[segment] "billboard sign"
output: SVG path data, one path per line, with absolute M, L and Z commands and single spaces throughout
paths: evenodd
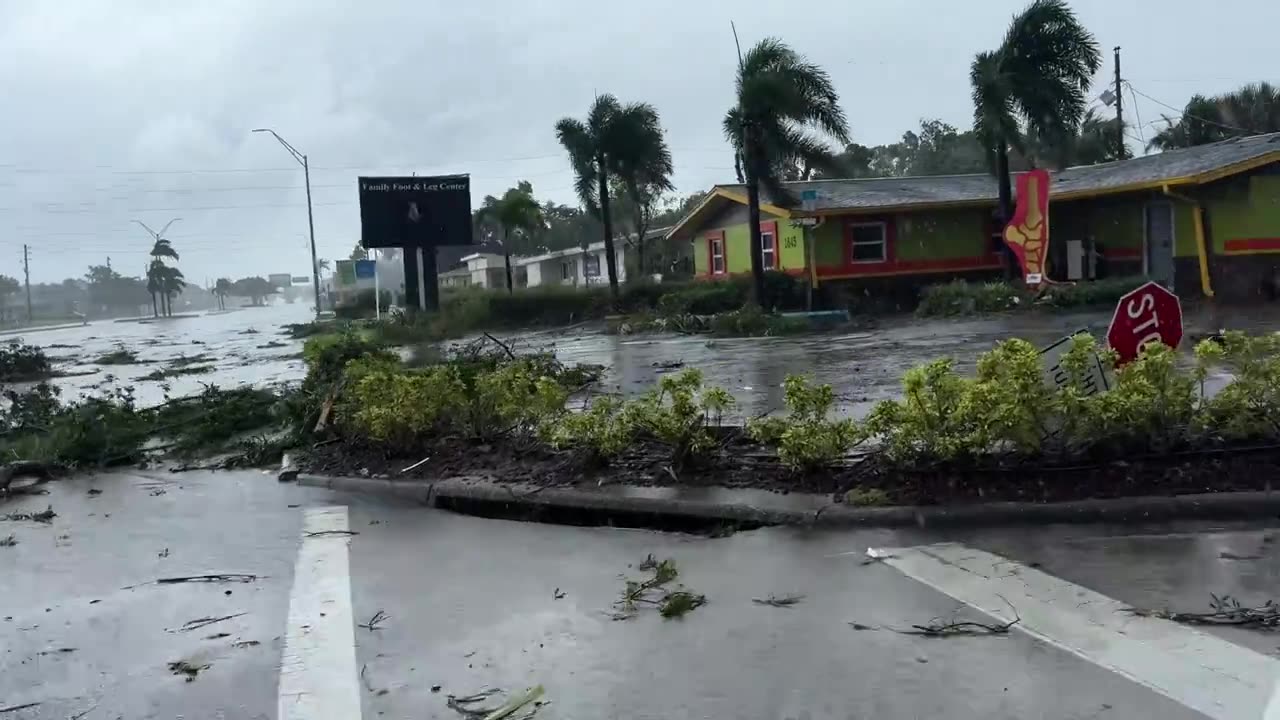
M 292 276 L 291 278 L 292 284 L 299 285 L 304 285 L 312 283 L 312 278 L 307 276 Z
M 270 274 L 268 277 L 268 282 L 276 288 L 286 288 L 291 286 L 291 275 L 287 273 L 279 273 L 277 274 Z
M 366 279 L 374 279 L 376 275 L 376 262 L 373 260 L 356 260 L 354 263 L 354 272 L 357 280 Z
M 356 284 L 355 262 L 351 260 L 336 260 L 335 265 L 334 278 L 338 286 L 352 286 Z
M 470 179 L 468 175 L 444 176 L 382 177 L 358 177 L 361 224 L 361 244 L 366 248 L 406 247 L 415 248 L 430 248 L 448 245 L 472 245 L 472 223 L 470 193 Z

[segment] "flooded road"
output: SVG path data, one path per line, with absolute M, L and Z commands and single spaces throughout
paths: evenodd
M 205 383 L 227 388 L 245 385 L 261 385 L 301 379 L 305 371 L 300 355 L 303 342 L 281 334 L 281 325 L 308 321 L 313 316 L 305 303 L 231 309 L 227 312 L 141 321 L 96 321 L 87 325 L 39 331 L 0 338 L 1 342 L 20 337 L 25 342 L 40 346 L 54 361 L 57 370 L 68 375 L 55 381 L 69 400 L 83 393 L 133 385 L 138 405 L 151 405 L 164 401 L 166 384 L 171 397 L 200 393 Z M 210 372 L 175 376 L 160 380 L 142 380 L 145 375 L 173 368 L 175 361 L 188 367 L 211 367 Z M 136 352 L 139 362 L 133 364 L 101 365 L 94 361 L 119 347 Z
M 611 336 L 595 327 L 495 334 L 519 350 L 551 350 L 565 363 L 591 363 L 605 366 L 604 391 L 634 395 L 649 389 L 661 375 L 685 368 L 701 368 L 707 383 L 727 388 L 738 401 L 735 419 L 778 410 L 783 406 L 782 382 L 789 373 L 805 373 L 836 388 L 840 413 L 862 418 L 879 401 L 899 395 L 901 374 L 913 366 L 942 357 L 954 358 L 960 372 L 972 372 L 977 357 L 1002 339 L 1021 337 L 1042 348 L 1075 331 L 1087 330 L 1102 341 L 1111 318 L 1110 311 L 1067 314 L 1029 313 L 970 319 L 919 320 L 908 316 L 882 318 L 872 330 L 788 337 L 722 339 L 703 336 Z M 304 342 L 280 333 L 282 325 L 311 319 L 306 305 L 278 305 L 142 323 L 101 321 L 85 326 L 29 333 L 24 339 L 45 348 L 63 372 L 88 374 L 57 380 L 68 396 L 116 385 L 134 385 L 140 405 L 162 402 L 166 383 L 171 397 L 199 392 L 205 382 L 224 387 L 300 380 L 306 370 L 299 355 Z M 1189 312 L 1183 350 L 1188 352 L 1196 339 L 1221 327 L 1257 332 L 1280 329 L 1280 312 L 1274 307 Z M 209 373 L 171 377 L 163 381 L 141 379 L 159 369 L 171 368 L 174 361 L 213 366 Z M 129 365 L 98 365 L 93 360 L 119 346 L 135 351 L 142 363 Z

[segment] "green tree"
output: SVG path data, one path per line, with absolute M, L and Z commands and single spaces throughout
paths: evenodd
M 151 297 L 153 309 L 153 317 L 159 317 L 160 311 L 157 300 L 164 288 L 164 276 L 165 266 L 158 258 L 154 258 L 148 267 L 146 279 L 146 288 Z
M 17 279 L 4 275 L 0 275 L 0 316 L 3 316 L 7 310 L 8 301 L 9 297 L 17 293 L 21 289 L 21 285 Z
M 254 276 L 238 279 L 232 283 L 228 294 L 236 296 L 249 298 L 252 305 L 257 306 L 263 306 L 267 297 L 278 291 L 267 280 L 259 276 Z
M 176 267 L 166 265 L 161 273 L 161 284 L 166 316 L 172 316 L 172 301 L 174 296 L 182 293 L 186 285 L 183 273 Z
M 217 299 L 220 310 L 226 310 L 225 301 L 226 297 L 231 294 L 231 289 L 232 285 L 230 280 L 226 278 L 219 278 L 214 284 L 213 293 Z
M 774 203 L 791 206 L 796 200 L 781 186 L 787 168 L 802 167 L 804 177 L 813 168 L 836 170 L 836 157 L 821 136 L 827 136 L 843 144 L 849 143 L 849 130 L 834 87 L 827 73 L 775 38 L 767 38 L 749 50 L 739 66 L 736 83 L 736 104 L 726 114 L 723 123 L 725 135 L 735 149 L 735 165 L 747 187 L 749 211 L 750 251 L 755 300 L 762 304 L 766 301 L 760 227 L 760 188 L 765 187 Z
M 1046 137 L 1028 137 L 1025 142 L 1028 155 L 1036 164 L 1061 169 L 1072 166 L 1096 164 L 1131 158 L 1131 152 L 1118 141 L 1117 122 L 1115 118 L 1101 118 L 1092 107 L 1084 114 L 1077 132 L 1064 138 Z
M 1000 217 L 1007 221 L 1012 215 L 1012 194 L 1009 156 L 1011 148 L 1025 155 L 1027 147 L 1021 125 L 1025 122 L 1028 133 L 1040 137 L 1071 137 L 1077 133 L 1088 103 L 1088 90 L 1102 60 L 1095 38 L 1078 20 L 1064 0 L 1035 0 L 1023 12 L 1014 17 L 1001 44 L 996 50 L 979 53 L 972 63 L 970 76 L 974 109 L 974 130 L 986 151 L 994 154 L 998 189 Z
M 353 248 L 348 258 L 353 261 L 369 259 L 369 253 L 360 242 L 357 242 Z
M 666 153 L 666 167 L 670 167 L 670 156 L 663 141 L 658 112 L 648 103 L 621 104 L 612 94 L 597 96 L 584 121 L 572 118 L 564 118 L 555 124 L 558 140 L 567 151 L 576 176 L 577 193 L 587 211 L 599 218 L 603 227 L 607 272 L 612 294 L 615 299 L 619 296 L 616 256 L 610 210 L 610 178 L 640 178 L 644 168 L 662 166 L 662 153 Z
M 506 286 L 509 293 L 513 292 L 513 275 L 511 263 L 511 257 L 515 242 L 522 237 L 527 242 L 532 242 L 544 225 L 541 208 L 533 196 L 531 184 L 522 180 L 517 186 L 507 190 L 501 198 L 487 196 L 476 214 L 477 223 L 483 225 L 487 223 L 497 224 L 501 232 L 501 243 L 504 257 Z
M 170 315 L 169 301 L 173 292 L 180 292 L 184 285 L 181 281 L 182 275 L 176 268 L 167 266 L 164 262 L 164 258 L 169 258 L 175 262 L 181 258 L 168 239 L 156 236 L 150 255 L 153 259 L 148 272 L 148 290 L 153 296 L 153 316 Z M 161 306 L 157 308 L 156 299 L 158 295 L 162 301 Z
M 1153 137 L 1148 144 L 1148 149 L 1166 150 L 1206 144 L 1234 137 L 1275 132 L 1280 132 L 1280 88 L 1265 81 L 1246 85 L 1235 91 L 1210 98 L 1199 94 L 1193 95 L 1186 104 L 1179 118 L 1163 117 L 1167 126 Z

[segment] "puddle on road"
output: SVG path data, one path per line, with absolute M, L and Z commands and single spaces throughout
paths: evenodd
M 863 417 L 877 401 L 898 396 L 902 372 L 915 365 L 941 357 L 952 357 L 962 372 L 971 372 L 978 355 L 1003 338 L 1020 337 L 1042 347 L 1075 330 L 1087 329 L 1101 340 L 1111 319 L 1110 311 L 1068 314 L 1023 314 L 974 319 L 920 321 L 907 316 L 880 319 L 878 328 L 847 333 L 778 338 L 719 339 L 702 336 L 607 336 L 592 328 L 500 334 L 519 349 L 552 349 L 562 362 L 605 365 L 604 390 L 631 395 L 645 391 L 663 374 L 699 367 L 708 383 L 726 387 L 738 400 L 734 421 L 782 408 L 782 382 L 788 374 L 802 372 L 836 388 L 842 414 Z M 279 305 L 144 323 L 100 321 L 85 326 L 34 333 L 25 338 L 59 357 L 58 369 L 69 372 L 99 371 L 91 375 L 63 378 L 57 383 L 69 397 L 93 389 L 113 374 L 116 384 L 134 384 L 139 404 L 154 404 L 164 400 L 160 382 L 137 380 L 179 358 L 207 354 L 213 356 L 213 372 L 168 378 L 171 396 L 198 393 L 206 382 L 225 387 L 299 380 L 304 374 L 304 363 L 295 356 L 304 344 L 278 333 L 283 324 L 310 320 L 307 305 Z M 1199 314 L 1188 320 L 1188 336 L 1223 326 L 1255 330 L 1280 328 L 1280 312 L 1270 306 Z M 118 345 L 136 352 L 142 364 L 98 366 L 91 361 Z

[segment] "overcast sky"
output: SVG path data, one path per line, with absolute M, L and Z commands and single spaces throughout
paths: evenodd
M 191 283 L 224 276 L 308 271 L 303 174 L 282 147 L 252 128 L 270 126 L 311 158 L 316 234 L 320 257 L 345 257 L 359 237 L 357 175 L 471 173 L 474 203 L 527 178 L 540 198 L 575 204 L 572 174 L 552 127 L 563 115 L 583 116 L 596 91 L 652 103 L 660 112 L 674 156 L 678 191 L 688 192 L 733 179 L 732 156 L 721 136 L 721 119 L 731 102 L 735 53 L 728 20 L 734 19 L 744 46 L 774 34 L 830 71 L 858 142 L 870 145 L 894 141 L 923 117 L 939 117 L 963 129 L 971 123 L 967 71 L 973 54 L 997 44 L 1010 17 L 1025 0 L 991 0 L 958 4 L 951 0 L 809 0 L 799 3 L 749 3 L 703 0 L 626 4 L 578 1 L 294 0 L 102 0 L 0 0 L 0 273 L 21 277 L 21 244 L 30 243 L 32 281 L 58 281 L 106 260 L 125 274 L 142 274 L 150 241 L 134 218 L 156 227 L 180 216 L 169 233 Z M 1123 45 L 1123 75 L 1140 92 L 1179 108 L 1193 92 L 1215 93 L 1274 76 L 1280 3 L 1273 0 L 1126 2 L 1119 0 L 1075 0 L 1074 7 L 1102 45 L 1107 61 L 1094 92 L 1111 80 L 1111 47 Z M 1164 107 L 1140 96 L 1135 107 L 1149 138 Z

